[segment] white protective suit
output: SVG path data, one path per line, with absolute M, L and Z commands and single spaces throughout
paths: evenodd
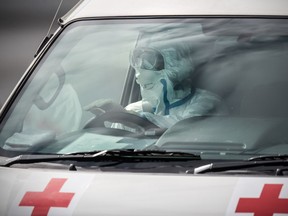
M 39 109 L 36 105 L 33 105 L 27 114 L 24 120 L 23 124 L 23 128 L 22 132 L 16 133 L 12 136 L 7 139 L 3 148 L 8 150 L 11 149 L 15 150 L 20 149 L 18 150 L 28 149 L 34 145 L 46 142 L 54 139 L 56 135 L 59 135 L 71 132 L 79 129 L 82 115 L 82 108 L 78 98 L 77 94 L 73 88 L 70 84 L 65 84 L 59 94 L 55 101 L 50 106 L 43 110 Z M 45 89 L 40 95 L 45 98 L 51 98 L 54 91 L 51 91 L 51 85 L 47 85 Z
M 189 78 L 193 72 L 194 65 L 191 59 L 186 56 L 183 56 L 180 51 L 174 48 L 170 48 L 159 50 L 151 48 L 137 48 L 131 53 L 130 60 L 131 66 L 136 70 L 136 81 L 140 86 L 142 100 L 128 105 L 125 109 L 129 111 L 133 111 L 146 118 L 161 128 L 168 128 L 178 121 L 189 117 L 205 115 L 215 108 L 221 101 L 218 96 L 208 91 L 194 88 L 190 86 L 181 86 L 182 81 Z
M 54 102 L 47 109 L 41 110 L 34 105 L 31 108 L 23 122 L 23 131 L 31 131 L 36 130 L 53 131 L 58 135 L 71 132 L 79 129 L 82 116 L 82 108 L 76 92 L 70 84 L 65 84 Z M 51 91 L 48 87 L 44 94 L 47 98 L 51 98 Z

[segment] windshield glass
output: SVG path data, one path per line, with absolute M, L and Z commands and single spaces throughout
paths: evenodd
M 61 154 L 118 149 L 156 149 L 200 154 L 202 158 L 245 159 L 259 155 L 288 154 L 288 23 L 286 19 L 226 18 L 176 18 L 174 19 L 146 19 L 100 20 L 78 21 L 67 26 L 58 37 L 33 70 L 1 124 L 0 143 L 3 152 Z

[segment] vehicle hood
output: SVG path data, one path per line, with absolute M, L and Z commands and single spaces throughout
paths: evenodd
M 264 212 L 270 210 L 263 207 L 263 203 L 270 202 L 269 207 L 275 212 L 280 211 L 288 215 L 288 191 L 288 183 L 287 178 L 275 177 L 253 177 L 203 175 L 181 174 L 159 174 L 112 172 L 102 172 L 95 170 L 87 172 L 55 170 L 11 168 L 0 168 L 0 193 L 2 197 L 0 204 L 0 215 L 26 216 L 31 215 L 77 215 L 81 216 L 90 215 L 121 215 L 125 216 L 154 215 L 184 215 L 238 215 L 246 211 L 253 213 L 257 211 L 253 206 L 262 205 L 260 209 Z M 273 207 L 273 203 L 277 203 L 280 199 L 285 209 L 279 209 Z M 246 199 L 253 201 L 252 207 L 244 203 Z

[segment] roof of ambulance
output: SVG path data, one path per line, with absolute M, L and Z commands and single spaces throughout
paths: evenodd
M 76 6 L 61 19 L 63 24 L 75 19 L 86 17 L 125 16 L 138 16 L 161 15 L 228 15 L 246 15 L 250 16 L 259 15 L 280 15 L 288 16 L 288 0 L 80 0 Z

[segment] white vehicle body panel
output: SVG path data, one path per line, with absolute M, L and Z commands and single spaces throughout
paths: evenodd
M 212 0 L 168 0 L 148 0 L 127 0 L 119 2 L 118 0 L 102 0 L 98 1 L 92 0 L 84 0 L 76 9 L 63 18 L 64 22 L 75 19 L 85 17 L 119 16 L 128 16 L 171 15 L 248 15 L 288 15 L 288 2 L 285 0 L 277 0 L 273 1 L 269 0 L 217 0 L 218 1 Z
M 258 199 L 261 195 L 264 185 L 277 185 L 281 186 L 281 193 L 278 199 L 287 203 L 288 197 L 288 182 L 286 178 L 262 177 L 211 176 L 172 175 L 170 174 L 149 174 L 115 173 L 75 172 L 47 170 L 33 170 L 1 168 L 0 182 L 2 186 L 0 189 L 1 196 L 6 198 L 1 200 L 0 207 L 0 215 L 30 215 L 34 207 L 32 202 L 27 206 L 20 206 L 21 201 L 27 192 L 42 193 L 51 179 L 67 179 L 59 191 L 55 190 L 55 193 L 74 193 L 68 207 L 51 207 L 48 215 L 92 215 L 92 211 L 96 215 L 184 215 L 217 215 L 221 216 L 226 215 L 245 215 L 243 214 L 235 214 L 235 210 L 240 198 L 246 198 L 239 195 L 239 191 L 245 196 Z M 38 201 L 41 203 L 47 202 L 48 198 L 39 196 Z M 57 203 L 58 198 L 52 198 L 55 194 L 49 197 Z M 277 198 L 270 203 L 272 209 L 273 204 L 277 202 Z M 246 187 L 253 185 L 255 187 Z

